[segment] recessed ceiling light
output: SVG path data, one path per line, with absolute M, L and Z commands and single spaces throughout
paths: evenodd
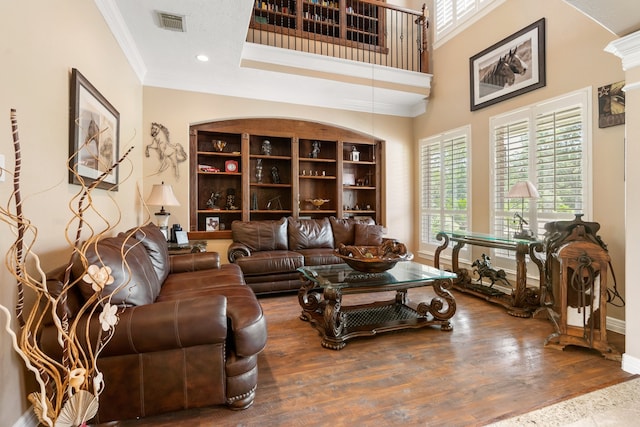
M 200 54 L 196 56 L 197 59 L 202 62 L 207 62 L 209 60 L 208 56 L 207 56 L 203 54 Z

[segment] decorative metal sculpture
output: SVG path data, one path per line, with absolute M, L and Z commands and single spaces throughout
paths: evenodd
M 502 269 L 497 270 L 492 268 L 491 264 L 490 257 L 483 253 L 481 259 L 476 259 L 472 264 L 474 271 L 478 276 L 478 280 L 479 284 L 482 284 L 484 278 L 490 279 L 490 283 L 489 288 L 492 288 L 497 281 L 510 288 L 511 288 L 511 284 L 507 279 L 506 272 Z

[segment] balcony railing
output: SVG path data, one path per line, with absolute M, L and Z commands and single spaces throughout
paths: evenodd
M 388 4 L 379 0 L 256 0 L 247 36 L 248 42 L 282 48 L 424 73 L 429 73 L 427 41 L 428 15 L 424 4 L 420 12 Z

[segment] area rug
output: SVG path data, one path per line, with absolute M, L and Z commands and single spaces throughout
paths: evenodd
M 640 426 L 640 378 L 636 377 L 630 380 L 543 408 L 518 416 L 491 424 L 490 427 L 537 426 L 551 427 L 556 426 L 586 427 L 591 426 Z

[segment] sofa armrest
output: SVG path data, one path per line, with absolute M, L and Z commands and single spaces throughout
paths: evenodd
M 238 258 L 251 256 L 251 251 L 246 245 L 237 242 L 233 242 L 228 249 L 228 258 L 229 262 L 234 263 Z
M 218 252 L 200 252 L 196 253 L 181 254 L 169 256 L 170 270 L 170 274 L 188 272 L 211 269 L 220 269 L 220 257 Z

